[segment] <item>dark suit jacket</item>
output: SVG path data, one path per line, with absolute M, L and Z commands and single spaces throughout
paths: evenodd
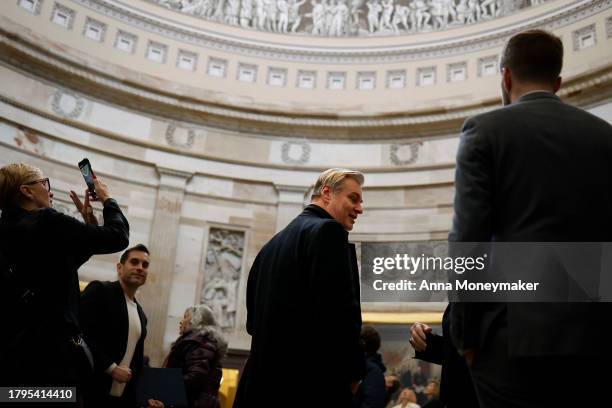
M 442 336 L 428 332 L 426 340 L 427 346 L 425 350 L 421 351 L 415 351 L 415 358 L 437 364 L 442 366 L 440 382 L 440 394 L 439 399 L 442 405 L 451 408 L 478 408 L 479 405 L 476 394 L 467 365 L 464 358 L 459 355 L 450 338 L 450 306 L 448 306 L 444 312 L 442 324 L 443 334 Z
M 463 126 L 457 160 L 453 226 L 448 241 L 467 242 L 510 241 L 518 242 L 565 241 L 612 241 L 612 125 L 584 111 L 566 104 L 550 93 L 536 92 L 524 96 L 509 106 L 468 119 Z M 461 303 L 453 305 L 451 331 L 453 340 L 459 349 L 478 348 L 486 342 L 489 329 L 501 323 L 508 326 L 509 353 L 515 356 L 570 355 L 602 352 L 603 341 L 610 336 L 598 336 L 609 317 L 605 304 L 565 303 L 559 304 L 510 303 L 506 304 L 473 304 Z
M 81 297 L 81 319 L 84 336 L 91 349 L 94 359 L 94 378 L 91 392 L 96 395 L 108 395 L 113 379 L 104 371 L 113 363 L 120 364 L 126 350 L 129 326 L 127 307 L 124 293 L 119 281 L 109 282 L 92 281 L 85 289 Z M 141 335 L 136 347 L 130 366 L 132 373 L 132 378 L 124 392 L 127 397 L 132 398 L 133 386 L 143 368 L 143 349 L 146 332 L 147 319 L 140 305 L 137 302 L 137 307 L 141 325 Z
M 80 332 L 79 321 L 79 287 L 78 268 L 94 254 L 113 253 L 125 248 L 129 241 L 129 225 L 115 200 L 109 198 L 103 205 L 104 224 L 100 226 L 87 225 L 76 219 L 51 209 L 28 211 L 18 208 L 8 208 L 3 211 L 0 220 L 0 249 L 11 264 L 15 266 L 15 278 L 9 288 L 2 285 L 0 316 L 4 328 L 0 341 L 0 364 L 3 375 L 0 379 L 1 385 L 48 385 L 75 384 L 81 377 L 73 363 L 74 348 L 69 344 L 69 338 Z M 26 290 L 31 293 L 29 306 L 24 305 L 20 297 Z M 8 383 L 2 379 L 8 373 Z M 5 291 L 14 292 L 10 296 Z
M 257 255 L 249 274 L 247 290 L 247 331 L 252 337 L 250 356 L 242 374 L 234 407 L 309 406 L 350 406 L 351 402 L 350 384 L 363 376 L 365 369 L 364 357 L 359 345 L 361 321 L 358 280 L 354 247 L 349 245 L 347 231 L 319 206 L 309 205 L 289 225 L 270 240 Z

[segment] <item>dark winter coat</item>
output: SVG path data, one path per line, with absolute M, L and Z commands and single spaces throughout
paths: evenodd
M 129 242 L 129 226 L 115 199 L 106 199 L 103 212 L 104 221 L 102 226 L 87 225 L 80 221 L 50 208 L 32 211 L 16 208 L 8 208 L 3 211 L 0 220 L 0 251 L 15 268 L 14 279 L 8 284 L 3 281 L 0 312 L 3 330 L 0 342 L 1 385 L 34 385 L 41 386 L 75 385 L 81 378 L 73 346 L 68 339 L 80 333 L 79 314 L 79 287 L 78 268 L 94 254 L 113 253 L 126 248 Z M 7 373 L 9 379 L 2 380 Z
M 173 345 L 164 365 L 169 368 L 181 368 L 185 385 L 188 400 L 190 408 L 216 408 L 220 407 L 218 395 L 222 373 L 222 367 L 219 360 L 219 352 L 217 344 L 209 335 L 199 331 L 188 331 L 179 337 Z
M 333 406 L 337 408 L 352 406 L 350 385 L 363 377 L 365 370 L 364 354 L 360 346 L 361 314 L 359 296 L 359 281 L 355 248 L 348 241 L 348 232 L 321 207 L 309 205 L 289 225 L 270 240 L 257 255 L 249 274 L 247 285 L 247 331 L 252 337 L 250 354 L 242 374 L 233 408 L 284 407 L 288 405 L 310 407 Z
M 362 381 L 356 394 L 353 406 L 355 408 L 385 408 L 387 400 L 387 393 L 385 383 L 384 375 L 386 368 L 382 360 L 380 353 L 374 353 L 366 356 L 366 375 Z

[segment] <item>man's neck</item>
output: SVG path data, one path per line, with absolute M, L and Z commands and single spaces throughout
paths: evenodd
M 133 301 L 134 301 L 137 288 L 133 288 L 125 284 L 123 281 L 119 280 L 119 282 L 122 288 L 124 293 L 127 297 Z
M 540 84 L 522 84 L 513 89 L 512 95 L 512 104 L 522 97 L 529 94 L 537 92 L 544 92 L 552 94 L 556 94 L 555 93 L 554 89 L 549 86 L 544 85 Z

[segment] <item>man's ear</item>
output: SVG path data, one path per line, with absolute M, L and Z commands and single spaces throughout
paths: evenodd
M 117 262 L 116 267 L 116 268 L 118 275 L 119 275 L 121 268 L 122 264 L 119 262 Z
M 556 80 L 553 86 L 553 93 L 555 93 L 556 94 L 560 88 L 562 83 L 562 78 L 560 75 Z
M 326 205 L 331 199 L 331 188 L 328 186 L 324 186 L 321 190 L 321 197 Z
M 502 71 L 502 85 L 507 94 L 509 95 L 511 91 L 512 87 L 512 77 L 509 69 L 505 67 Z

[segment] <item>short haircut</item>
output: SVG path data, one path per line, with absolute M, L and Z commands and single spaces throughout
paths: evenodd
M 519 33 L 510 38 L 504 48 L 500 62 L 500 68 L 507 68 L 518 81 L 552 84 L 558 79 L 562 68 L 564 51 L 561 39 L 553 34 L 543 30 L 538 29 L 534 29 Z
M 21 185 L 43 178 L 43 173 L 39 168 L 23 163 L 17 163 L 15 164 L 9 164 L 0 168 L 0 210 L 13 206 L 19 206 L 19 194 Z
M 120 263 L 123 264 L 128 260 L 130 252 L 135 251 L 145 252 L 147 255 L 151 255 L 148 249 L 145 245 L 141 244 L 136 245 L 136 246 L 129 248 L 121 255 L 120 259 Z
M 311 198 L 311 200 L 321 195 L 322 190 L 325 186 L 329 186 L 332 191 L 335 192 L 339 191 L 346 178 L 353 178 L 359 185 L 363 185 L 364 181 L 364 175 L 358 171 L 340 168 L 333 168 L 324 171 L 320 174 L 315 184 Z
M 364 350 L 366 354 L 372 354 L 378 351 L 381 345 L 381 340 L 380 336 L 378 332 L 374 327 L 370 326 L 363 326 L 361 330 L 360 337 Z

